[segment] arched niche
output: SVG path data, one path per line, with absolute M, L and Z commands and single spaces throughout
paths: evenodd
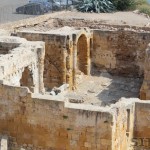
M 82 72 L 87 75 L 89 71 L 88 68 L 89 68 L 88 64 L 89 66 L 88 60 L 89 62 L 89 56 L 88 52 L 89 54 L 88 45 L 87 37 L 83 34 L 78 38 L 77 45 L 77 70 L 81 71 Z
M 22 72 L 22 76 L 20 80 L 20 86 L 24 86 L 29 88 L 31 92 L 34 92 L 34 86 L 33 79 L 33 75 L 32 71 L 30 71 L 28 67 L 25 67 L 24 71 Z

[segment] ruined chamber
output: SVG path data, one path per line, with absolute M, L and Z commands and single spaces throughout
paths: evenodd
M 18 31 L 13 33 L 16 37 L 10 36 L 8 37 L 0 36 L 0 78 L 1 82 L 0 87 L 0 134 L 6 136 L 2 136 L 1 145 L 8 142 L 9 149 L 20 149 L 69 150 L 135 150 L 139 148 L 149 148 L 149 143 L 148 138 L 150 137 L 149 120 L 148 114 L 150 113 L 149 88 L 149 55 L 150 31 L 145 29 L 137 30 L 124 27 L 107 27 L 99 29 L 68 27 L 53 29 L 45 31 L 39 30 L 33 32 L 34 26 L 30 29 L 21 27 L 17 27 Z M 67 24 L 74 27 L 74 21 L 68 20 Z M 139 138 L 143 143 L 143 145 L 138 144 Z M 46 24 L 46 21 L 38 25 L 40 26 Z M 138 98 L 140 98 L 148 101 L 143 101 Z M 65 21 L 61 23 L 65 26 Z M 58 22 L 53 19 L 52 21 Z
M 43 65 L 45 53 L 45 46 L 43 42 L 30 42 L 25 39 L 17 37 L 3 36 L 1 36 L 0 39 L 0 79 L 3 84 L 13 86 L 24 86 L 28 87 L 31 91 L 37 93 L 42 93 L 44 90 L 43 77 L 44 63 Z

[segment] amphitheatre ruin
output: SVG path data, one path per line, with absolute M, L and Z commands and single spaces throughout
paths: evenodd
M 25 20 L 0 25 L 0 150 L 8 150 L 6 149 L 14 150 L 150 150 L 150 43 L 150 27 L 146 26 L 132 25 L 124 22 L 121 24 L 112 24 L 97 20 L 87 18 L 83 16 L 66 17 L 72 12 L 58 12 Z M 66 16 L 65 20 L 62 16 Z

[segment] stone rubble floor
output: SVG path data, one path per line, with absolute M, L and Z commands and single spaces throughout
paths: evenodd
M 139 92 L 141 87 L 142 81 L 142 79 L 136 78 L 131 78 L 116 76 L 111 76 L 110 74 L 106 73 L 100 73 L 99 75 L 93 76 L 79 75 L 78 78 L 78 85 L 76 90 L 70 92 L 70 91 L 65 94 L 65 98 L 66 96 L 67 98 L 77 100 L 76 103 L 81 102 L 81 101 L 86 104 L 89 104 L 103 106 L 110 105 L 117 102 L 121 97 L 130 98 L 135 98 L 139 97 Z

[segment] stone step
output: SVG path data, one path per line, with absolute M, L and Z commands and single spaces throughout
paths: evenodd
M 6 136 L 2 136 L 0 142 L 0 150 L 8 150 L 8 137 Z

